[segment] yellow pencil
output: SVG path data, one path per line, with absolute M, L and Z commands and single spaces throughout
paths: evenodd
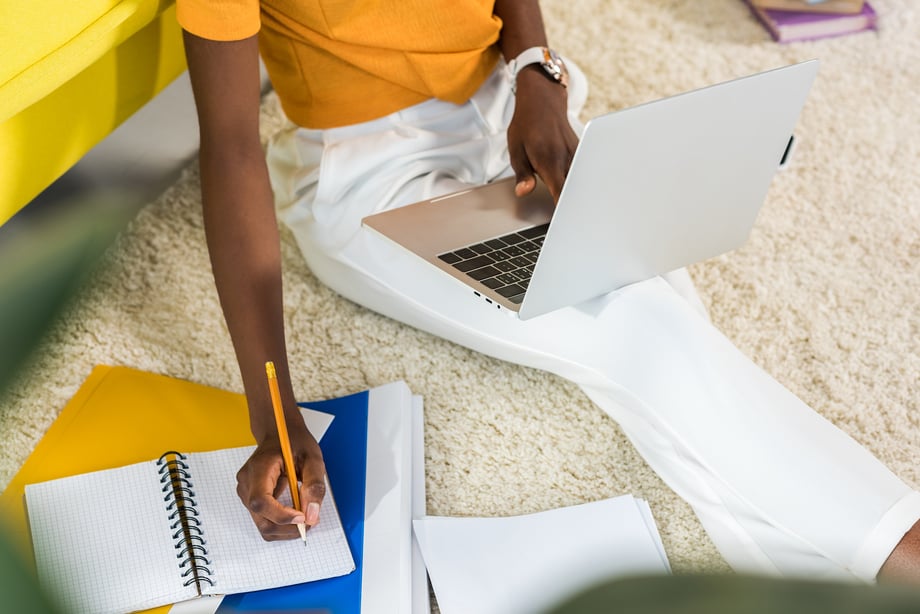
M 283 411 L 276 371 L 272 361 L 268 361 L 266 365 L 266 370 L 270 392 L 285 469 L 288 477 L 292 500 L 294 509 L 301 510 L 298 482 L 293 461 L 293 456 Z M 298 523 L 298 527 L 302 540 L 306 542 L 306 532 L 305 523 Z

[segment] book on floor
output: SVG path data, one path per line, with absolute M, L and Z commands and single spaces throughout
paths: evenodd
M 861 10 L 857 13 L 824 13 L 768 9 L 758 5 L 755 0 L 744 0 L 754 15 L 763 25 L 777 42 L 788 43 L 833 37 L 875 29 L 877 25 L 877 14 L 869 2 L 864 2 Z
M 866 0 L 823 0 L 819 1 L 799 0 L 751 0 L 752 4 L 762 9 L 768 9 L 798 12 L 825 13 L 852 14 L 861 12 Z

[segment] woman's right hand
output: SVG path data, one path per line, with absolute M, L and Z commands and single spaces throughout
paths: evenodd
M 289 481 L 284 469 L 283 457 L 276 433 L 269 434 L 257 445 L 256 449 L 237 474 L 237 494 L 250 514 L 263 539 L 270 541 L 299 538 L 297 524 L 305 523 L 308 528 L 318 523 L 321 504 L 326 491 L 325 468 L 321 450 L 316 441 L 303 424 L 298 412 L 296 419 L 301 426 L 292 419 L 288 422 L 294 463 L 298 475 L 301 510 L 283 504 L 277 499 L 288 487 Z

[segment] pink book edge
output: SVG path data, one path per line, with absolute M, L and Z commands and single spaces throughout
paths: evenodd
M 761 9 L 755 6 L 748 0 L 744 0 L 755 16 L 768 31 L 774 40 L 781 43 L 799 42 L 833 37 L 876 28 L 877 22 L 877 13 L 867 0 L 864 5 L 862 11 L 856 14 L 806 13 L 768 9 Z M 844 30 L 837 32 L 821 34 L 811 36 L 805 35 L 792 38 L 784 38 L 780 28 L 790 25 L 797 25 L 843 19 L 853 19 L 862 17 L 863 23 L 858 27 Z

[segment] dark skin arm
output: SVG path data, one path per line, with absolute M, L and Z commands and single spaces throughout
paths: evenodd
M 565 88 L 547 78 L 539 66 L 531 65 L 518 74 L 514 115 L 508 129 L 508 144 L 511 164 L 516 176 L 516 194 L 520 196 L 530 193 L 536 185 L 535 175 L 540 177 L 557 201 L 579 139 L 572 129 L 567 117 L 567 93 Z M 493 12 L 503 21 L 500 45 L 504 57 L 508 62 L 528 47 L 548 45 L 538 0 L 496 0 Z
M 279 236 L 265 160 L 259 137 L 260 88 L 257 37 L 235 42 L 214 42 L 185 33 L 185 46 L 201 132 L 200 162 L 204 224 L 215 282 L 241 372 L 250 413 L 250 426 L 257 443 L 257 449 L 238 474 L 238 493 L 265 540 L 296 538 L 296 523 L 305 521 L 311 525 L 318 521 L 318 506 L 325 493 L 325 471 L 320 449 L 304 425 L 296 406 L 289 373 L 284 337 Z M 526 69 L 518 76 L 516 109 L 508 134 L 511 162 L 518 178 L 517 193 L 521 196 L 533 190 L 538 174 L 557 198 L 578 140 L 566 119 L 566 91 L 546 78 L 535 67 Z M 494 11 L 504 22 L 500 47 L 507 60 L 528 47 L 547 44 L 537 0 L 498 0 Z M 266 360 L 275 362 L 292 446 L 301 482 L 302 511 L 280 505 L 276 497 L 284 489 L 283 466 L 264 368 Z
M 200 166 L 204 224 L 215 282 L 240 369 L 249 408 L 251 429 L 258 447 L 238 473 L 238 494 L 265 540 L 298 538 L 296 523 L 316 524 L 325 488 L 325 470 L 320 448 L 305 426 L 295 402 L 287 361 L 283 321 L 280 240 L 267 168 L 259 137 L 260 80 L 256 37 L 234 42 L 214 42 L 185 33 L 186 54 L 200 125 Z M 265 370 L 266 361 L 273 361 L 277 370 L 280 391 L 297 470 L 302 484 L 300 489 L 301 511 L 281 505 L 276 498 L 287 485 Z

